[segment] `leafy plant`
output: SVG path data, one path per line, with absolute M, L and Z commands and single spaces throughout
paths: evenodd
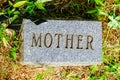
M 6 35 L 5 28 L 5 24 L 1 24 L 0 27 L 0 41 L 2 41 L 5 48 L 6 46 L 7 48 L 7 41 L 11 40 L 10 39 L 9 36 Z
M 108 21 L 108 26 L 113 28 L 114 29 L 120 28 L 120 16 L 116 14 L 116 10 L 119 6 L 120 8 L 120 2 L 117 0 L 116 0 L 112 3 L 110 5 L 110 2 L 108 6 L 108 2 L 103 0 L 90 0 L 91 2 L 95 2 L 96 3 L 95 8 L 94 10 L 91 10 L 86 13 L 93 14 L 93 12 L 98 19 L 99 20 L 104 21 Z
M 16 47 L 12 47 L 10 50 L 10 58 L 12 58 L 15 62 L 16 60 L 16 51 L 17 51 Z
M 110 20 L 108 24 L 108 26 L 112 27 L 114 29 L 120 28 L 120 16 L 114 17 L 115 16 L 110 16 L 108 17 Z
M 10 50 L 10 59 L 11 57 L 13 61 L 16 61 L 16 56 L 18 48 L 18 41 L 16 35 L 16 33 L 14 31 L 13 38 L 14 41 Z
M 47 1 L 52 1 L 50 0 L 38 0 L 35 2 L 35 6 L 39 9 L 44 10 L 42 11 L 46 11 L 46 9 L 44 7 L 44 3 L 49 2 Z
M 33 1 L 32 1 L 28 3 L 26 9 L 25 7 L 25 12 L 29 13 L 30 15 L 34 14 L 35 9 L 35 5 Z
M 46 11 L 45 7 L 44 9 L 44 4 L 49 1 L 52 1 L 50 0 L 39 0 L 35 1 L 36 2 L 32 1 L 28 2 L 26 8 L 25 7 L 25 12 L 27 12 L 31 15 L 33 15 L 35 11 L 36 7 L 37 8 L 43 11 Z
M 9 0 L 8 1 L 9 3 L 8 8 L 7 8 L 1 11 L 3 12 L 0 12 L 0 15 L 6 15 L 4 14 L 8 15 L 9 19 L 9 23 L 11 23 L 15 21 L 19 16 L 20 15 L 22 14 L 20 13 L 25 14 L 26 12 L 29 13 L 31 15 L 33 15 L 36 9 L 43 10 L 41 11 L 46 11 L 45 7 L 44 9 L 44 4 L 49 1 L 52 1 L 50 0 L 35 0 L 37 1 L 24 0 L 20 1 L 22 0 L 17 0 L 15 1 L 17 2 L 13 3 Z

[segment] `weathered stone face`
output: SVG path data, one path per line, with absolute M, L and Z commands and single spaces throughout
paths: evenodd
M 88 21 L 66 20 L 49 20 L 46 22 L 36 25 L 32 22 L 29 20 L 24 20 L 23 23 L 23 40 L 24 53 L 23 54 L 23 62 L 41 63 L 45 64 L 54 65 L 68 66 L 71 65 L 87 65 L 94 64 L 102 62 L 102 24 L 101 22 L 93 21 Z
M 81 46 L 80 48 L 80 42 L 81 44 L 83 39 L 82 40 L 83 36 L 84 35 L 80 35 L 68 34 L 64 34 L 66 35 L 55 33 L 54 35 L 53 33 L 53 37 L 51 33 L 45 33 L 47 34 L 39 33 L 39 35 L 37 35 L 34 33 L 32 33 L 32 42 L 31 47 L 41 47 L 42 48 L 44 44 L 44 47 L 49 48 L 53 45 L 57 44 L 56 45 L 56 47 L 54 46 L 56 48 L 60 48 L 61 47 L 60 44 L 65 44 L 64 48 L 66 49 L 70 49 L 68 48 L 73 49 L 75 46 L 77 50 L 78 49 L 83 49 L 82 43 Z M 84 49 L 92 49 L 93 50 L 92 46 L 93 38 L 91 35 L 87 35 L 85 39 L 86 42 L 83 44 L 86 44 L 86 48 Z M 77 45 L 73 44 L 73 42 L 76 42 Z M 63 42 L 59 42 L 62 40 L 65 40 Z M 53 41 L 56 41 L 54 44 Z M 70 39 L 69 37 L 70 35 Z M 39 37 L 36 37 L 37 36 Z M 65 39 L 62 39 L 63 38 Z M 66 43 L 63 43 L 64 42 Z

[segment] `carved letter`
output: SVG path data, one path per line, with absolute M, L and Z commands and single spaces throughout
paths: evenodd
M 87 38 L 87 48 L 86 49 L 92 48 L 90 49 L 94 50 L 92 46 L 93 38 L 92 36 L 88 35 Z
M 53 39 L 51 34 L 50 33 L 46 33 L 44 41 L 44 45 L 48 48 L 52 45 Z M 49 41 L 50 43 L 48 45 L 47 40 L 47 36 L 49 36 Z
M 55 34 L 55 36 L 59 36 L 57 38 L 57 48 L 61 48 L 59 46 L 60 40 L 60 36 L 62 36 L 62 34 Z
M 78 40 L 77 38 L 78 42 L 77 40 L 77 49 L 82 49 L 84 48 L 79 46 L 81 45 L 79 45 L 82 40 L 83 35 L 82 37 L 82 35 L 77 35 Z
M 67 33 L 66 40 L 66 47 L 64 48 L 68 48 L 68 41 L 71 41 L 71 47 L 69 48 L 73 48 L 73 35 L 71 35 L 71 38 L 68 38 L 68 34 Z
M 39 37 L 36 39 L 35 33 L 32 33 L 33 37 L 32 37 L 32 44 L 31 47 L 37 46 L 39 42 L 39 47 L 41 47 L 41 35 L 42 33 L 40 33 Z M 35 45 L 34 44 L 35 44 Z M 34 45 L 34 46 L 33 45 Z

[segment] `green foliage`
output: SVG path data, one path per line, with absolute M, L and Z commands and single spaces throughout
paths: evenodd
M 81 7 L 80 9 L 81 4 L 79 4 L 79 3 L 72 0 L 70 2 L 70 4 L 71 8 L 75 8 L 75 13 L 78 13 L 79 14 L 81 10 Z
M 5 30 L 3 26 L 1 24 L 0 26 L 0 41 L 2 41 L 2 39 L 5 35 L 3 34 L 5 34 Z
M 6 27 L 5 23 L 2 23 L 0 26 L 0 41 L 2 41 L 5 48 L 6 47 L 7 49 L 8 45 L 8 41 L 10 41 L 11 40 L 9 36 L 7 35 L 5 29 L 6 31 L 5 25 Z M 12 58 L 15 62 L 16 58 L 16 54 L 18 42 L 16 39 L 17 39 L 15 34 L 14 37 L 14 43 L 10 50 L 10 58 Z
M 5 9 L 1 11 L 3 12 L 0 12 L 0 15 L 6 14 L 10 17 L 9 18 L 10 23 L 14 22 L 19 16 L 19 15 L 23 14 L 28 13 L 31 15 L 33 15 L 34 14 L 36 9 L 43 10 L 41 11 L 46 11 L 45 7 L 44 9 L 44 4 L 49 1 L 52 1 L 50 0 L 35 0 L 37 1 L 24 0 L 20 1 L 22 0 L 17 0 L 15 1 L 17 2 L 13 3 L 9 0 L 8 3 L 9 3 L 8 8 Z
M 98 12 L 98 10 L 96 8 L 95 10 L 91 10 L 86 13 L 89 13 L 90 14 Z
M 20 1 L 16 3 L 12 6 L 15 8 L 18 8 L 26 4 L 28 2 L 26 1 Z
M 0 42 L 1 40 L 5 48 L 6 46 L 7 48 L 8 43 L 8 39 L 9 40 L 11 39 L 7 36 L 5 31 L 7 26 L 8 25 L 16 20 L 19 16 L 20 14 L 21 16 L 21 12 L 23 14 L 27 12 L 28 13 L 31 15 L 33 15 L 35 10 L 35 9 L 39 9 L 45 11 L 46 11 L 44 7 L 44 3 L 49 2 L 47 1 L 52 1 L 50 0 L 38 0 L 34 1 L 26 0 L 17 0 L 13 3 L 9 0 L 8 1 L 8 7 L 4 9 L 4 7 L 2 11 L 1 9 L 0 12 L 1 10 L 0 15 L 4 15 L 3 14 L 8 16 L 9 19 L 7 20 L 3 20 L 5 21 L 0 22 Z M 12 58 L 15 62 L 16 58 L 16 54 L 18 47 L 17 49 L 18 43 L 18 39 L 17 41 L 16 35 L 12 36 L 15 38 L 13 38 L 14 42 L 11 49 L 10 50 L 10 58 Z
M 10 50 L 10 58 L 14 61 L 16 61 L 16 53 L 18 49 L 18 41 L 16 35 L 16 33 L 14 31 L 13 38 L 14 42 L 11 49 Z
M 104 1 L 105 0 L 94 0 L 94 2 L 98 5 L 105 6 Z
M 97 71 L 98 69 L 99 71 L 99 69 L 98 65 L 94 65 L 90 67 L 91 71 L 91 73 L 93 73 Z
M 100 65 L 94 65 L 89 67 L 90 70 L 87 72 L 83 71 L 83 73 L 73 73 L 73 72 L 68 70 L 64 70 L 61 72 L 59 77 L 62 79 L 67 80 L 80 80 L 80 78 L 85 77 L 87 76 L 83 75 L 84 74 L 88 75 L 89 80 L 107 80 L 108 75 L 114 75 L 116 80 L 119 80 L 120 78 L 120 64 L 115 59 L 113 53 L 118 52 L 120 52 L 120 50 L 119 48 L 115 48 L 109 51 L 108 51 L 107 46 L 110 46 L 106 43 L 107 42 L 103 43 L 103 51 L 102 49 L 103 55 L 103 63 Z M 87 2 L 92 2 L 96 3 L 95 5 L 95 9 L 91 10 L 88 10 L 87 14 L 88 13 L 93 15 L 94 14 L 97 19 L 108 23 L 108 27 L 109 26 L 114 29 L 120 28 L 120 17 L 117 13 L 116 9 L 119 7 L 120 7 L 120 1 L 118 0 L 114 0 L 116 1 L 112 4 L 108 5 L 104 4 L 107 2 L 104 0 L 90 0 Z M 9 4 L 8 8 L 1 10 L 0 15 L 7 14 L 9 18 L 10 23 L 15 21 L 19 16 L 20 15 L 26 13 L 30 13 L 28 14 L 32 15 L 34 14 L 36 9 L 38 10 L 38 9 L 42 11 L 46 11 L 45 6 L 44 8 L 46 2 L 50 1 L 52 0 L 34 0 L 36 1 L 30 0 L 17 0 L 15 1 L 17 2 L 13 3 L 9 0 Z M 0 23 L 0 42 L 2 42 L 4 47 L 8 47 L 8 41 L 10 41 L 11 40 L 9 36 L 7 36 L 6 31 L 6 26 L 7 26 L 9 22 L 5 21 L 1 22 Z M 18 48 L 18 41 L 16 36 L 18 35 L 14 34 L 12 39 L 13 43 L 11 46 L 9 55 L 12 60 L 15 61 L 16 61 L 16 55 Z M 52 80 L 51 74 L 54 74 L 55 72 L 53 67 L 48 67 L 43 73 L 39 73 L 35 78 L 37 80 L 44 80 L 46 78 L 50 80 Z M 75 1 L 71 0 L 70 5 L 71 7 L 76 9 L 76 11 L 74 12 L 79 13 L 81 10 L 81 4 L 77 3 L 79 2 L 73 2 Z M 118 42 L 117 47 L 120 47 L 120 43 L 119 43 Z M 111 35 L 107 34 L 107 37 Z M 3 66 L 3 72 L 5 72 Z M 112 45 L 115 47 L 116 47 L 116 45 Z M 103 66 L 102 67 L 102 68 L 99 67 Z M 60 14 L 55 14 L 58 15 Z M 85 4 L 84 6 L 86 6 Z M 109 7 L 110 5 L 110 9 Z M 120 42 L 120 38 L 119 41 Z M 108 53 L 109 52 L 109 55 Z M 83 77 L 80 77 L 81 76 Z
M 1 40 L 6 48 L 7 46 L 6 40 L 4 35 L 5 33 L 5 32 L 4 28 L 0 26 L 0 42 Z
M 107 5 L 107 3 L 110 3 L 103 0 L 90 0 L 91 2 L 95 2 L 96 6 L 95 5 L 95 9 L 87 11 L 89 12 L 86 12 L 93 15 L 94 14 L 96 18 L 97 16 L 98 20 L 104 21 L 108 20 L 108 26 L 113 28 L 114 29 L 120 28 L 120 16 L 116 14 L 116 10 L 119 6 L 120 8 L 120 2 L 117 0 L 114 1 L 114 3 Z M 108 6 L 109 9 L 107 9 Z
M 36 2 L 32 1 L 28 2 L 26 8 L 25 7 L 25 12 L 30 13 L 28 14 L 33 15 L 35 11 L 36 7 L 37 8 L 43 11 L 46 11 L 45 7 L 44 9 L 44 4 L 49 1 L 52 1 L 50 0 L 39 0 L 35 1 Z
M 28 3 L 26 9 L 25 7 L 25 12 L 29 13 L 30 15 L 34 14 L 35 9 L 35 5 L 33 1 L 32 1 Z
M 35 78 L 37 80 L 44 80 L 44 78 L 46 78 L 50 80 L 52 80 L 51 74 L 53 74 L 55 72 L 53 67 L 47 67 L 46 69 L 41 75 L 39 72 Z
M 73 75 L 76 75 L 71 72 L 66 76 L 65 80 L 70 80 L 71 79 Z M 76 77 L 76 79 L 77 79 L 77 78 Z
M 95 76 L 91 76 L 90 75 L 89 80 L 97 80 L 97 77 Z
M 39 73 L 38 75 L 37 73 L 36 80 L 43 80 L 44 79 L 44 75 Z
M 78 78 L 74 78 L 74 80 L 81 80 Z
M 10 58 L 15 61 L 16 61 L 16 49 L 17 51 L 16 47 L 12 47 L 10 50 Z
M 120 16 L 114 17 L 115 16 L 110 16 L 108 17 L 110 20 L 108 24 L 108 26 L 112 27 L 114 29 L 120 28 Z
M 1 24 L 0 27 L 0 41 L 2 41 L 5 48 L 6 46 L 7 48 L 7 41 L 11 40 L 10 39 L 9 36 L 6 35 L 5 28 L 5 24 Z
M 42 11 L 46 11 L 46 9 L 44 7 L 44 3 L 49 2 L 47 1 L 52 1 L 50 0 L 38 0 L 35 2 L 35 6 L 39 9 L 44 10 Z
M 5 47 L 7 47 L 7 43 L 5 42 L 7 42 L 4 36 L 2 39 L 2 40 Z

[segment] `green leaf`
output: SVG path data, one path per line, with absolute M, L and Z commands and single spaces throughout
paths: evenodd
M 8 1 L 10 6 L 13 6 L 13 4 L 10 0 Z
M 9 36 L 5 36 L 5 39 L 8 41 L 10 41 L 10 37 Z
M 88 14 L 96 13 L 97 12 L 96 8 L 95 10 L 91 10 L 86 13 L 90 13 Z
M 37 1 L 36 3 L 35 1 L 35 5 L 38 9 L 42 9 L 40 10 L 46 11 L 46 10 L 43 5 L 42 3 Z
M 53 1 L 51 0 L 39 0 L 43 3 L 48 2 L 49 1 Z
M 17 8 L 26 4 L 28 2 L 26 1 L 20 1 L 18 2 L 13 5 L 13 7 Z
M 12 14 L 17 15 L 21 13 L 18 11 L 14 11 L 14 13 Z
M 110 68 L 111 67 L 107 66 L 102 67 L 106 70 L 110 70 Z
M 108 26 L 112 27 L 114 29 L 120 28 L 120 22 L 119 21 L 120 17 L 119 16 L 114 18 L 113 16 L 112 16 L 107 17 L 111 20 L 108 24 Z
M 16 60 L 16 48 L 14 47 L 12 47 L 10 51 L 10 58 L 13 58 L 11 59 Z
M 120 1 L 119 0 L 115 0 L 116 3 L 120 3 Z
M 26 10 L 25 8 L 25 12 L 29 13 L 31 15 L 35 14 L 34 13 L 35 6 L 34 2 L 29 2 L 27 5 Z
M 7 42 L 5 38 L 3 36 L 2 40 L 5 47 L 7 47 Z
M 37 74 L 36 79 L 37 80 L 43 80 L 44 77 L 43 74 Z
M 18 18 L 18 15 L 15 15 L 13 16 L 11 21 L 13 22 L 14 21 Z
M 0 15 L 2 15 L 6 13 L 0 12 Z
M 118 16 L 114 19 L 119 20 L 120 20 L 120 16 Z
M 68 80 L 70 80 L 70 79 L 73 74 L 71 71 L 66 77 Z
M 93 69 L 91 71 L 93 74 L 95 72 L 100 68 L 96 65 L 94 65 L 89 68 Z
M 14 60 L 16 60 L 16 52 L 12 52 L 11 54 L 11 58 Z
M 78 78 L 74 78 L 74 80 L 81 80 Z
M 109 16 L 108 18 L 112 21 L 114 20 L 113 16 Z
M 8 11 L 6 11 L 9 16 L 11 15 L 11 11 L 9 7 L 7 10 Z
M 90 76 L 89 80 L 97 80 L 97 77 L 95 76 Z
M 120 4 L 116 4 L 113 6 L 118 7 L 120 6 Z
M 95 0 L 96 4 L 99 5 L 105 6 L 103 2 L 101 1 L 103 0 Z
M 99 15 L 103 15 L 107 16 L 109 15 L 101 10 L 97 10 L 99 11 Z
M 47 10 L 44 8 L 44 4 L 42 3 L 44 3 L 52 0 L 38 0 L 35 2 L 35 6 L 39 9 L 45 11 Z
M 108 24 L 109 27 L 112 27 L 112 23 L 111 20 Z

